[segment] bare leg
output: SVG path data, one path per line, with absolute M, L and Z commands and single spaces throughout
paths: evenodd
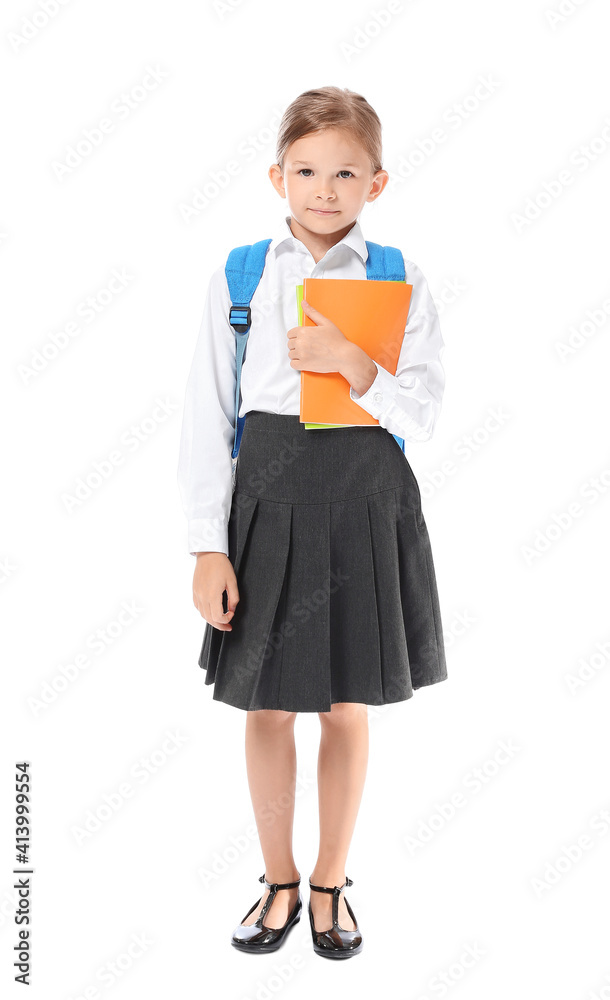
M 250 792 L 265 865 L 265 876 L 268 882 L 291 882 L 300 877 L 293 858 L 292 841 L 296 779 L 296 752 L 294 736 L 295 713 L 272 710 L 247 711 L 245 738 L 247 772 Z M 297 899 L 297 887 L 279 891 L 264 919 L 265 926 L 274 928 L 283 926 Z M 269 894 L 267 887 L 262 883 L 264 890 L 260 903 L 243 923 L 248 926 L 255 922 Z
M 328 886 L 342 886 L 345 880 L 345 865 L 363 791 L 368 761 L 369 738 L 367 705 L 359 703 L 334 703 L 328 713 L 320 713 L 321 735 L 318 762 L 318 783 L 320 838 L 319 854 L 310 879 L 314 884 Z M 320 931 L 332 927 L 332 894 L 311 891 L 310 897 L 315 929 Z M 355 926 L 348 913 L 342 892 L 339 907 L 339 925 L 346 930 L 354 930 Z

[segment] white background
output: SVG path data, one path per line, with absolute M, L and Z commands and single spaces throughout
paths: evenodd
M 604 0 L 495 3 L 485 0 L 291 4 L 261 0 L 226 3 L 77 0 L 60 5 L 6 0 L 2 13 L 3 208 L 1 213 L 3 490 L 0 544 L 4 695 L 0 926 L 3 992 L 14 975 L 14 764 L 32 761 L 32 996 L 50 1000 L 83 997 L 308 997 L 323 983 L 345 996 L 500 998 L 551 996 L 556 1000 L 610 996 L 608 904 L 610 791 L 607 778 L 610 629 L 608 622 L 608 398 L 610 105 L 607 42 L 610 23 Z M 233 928 L 260 894 L 262 863 L 246 781 L 243 712 L 215 701 L 197 664 L 204 624 L 191 602 L 192 569 L 176 481 L 182 399 L 210 274 L 234 246 L 272 236 L 287 210 L 267 178 L 279 115 L 301 91 L 328 83 L 362 92 L 384 122 L 384 166 L 393 178 L 411 162 L 410 175 L 364 209 L 360 221 L 367 239 L 398 246 L 422 268 L 441 314 L 447 390 L 434 438 L 407 453 L 421 487 L 436 567 L 448 659 L 448 680 L 371 715 L 371 750 L 367 782 L 346 871 L 355 883 L 348 896 L 364 935 L 364 952 L 348 963 L 321 962 L 312 952 L 307 913 L 278 953 L 250 959 L 229 946 Z M 317 847 L 317 715 L 300 715 L 296 728 L 301 792 L 296 803 L 295 852 L 305 903 Z M 65 497 L 118 449 L 123 461 L 70 512 Z M 240 172 L 188 220 L 183 209 L 234 158 Z M 106 117 L 115 128 L 67 171 L 67 153 Z M 107 796 L 117 803 L 95 830 L 78 837 Z M 131 276 L 121 293 L 104 296 L 115 269 Z M 102 304 L 93 323 L 78 312 L 89 295 Z M 136 106 L 123 118 L 112 102 L 131 91 Z M 98 629 L 113 640 L 98 654 L 87 643 Z M 123 601 L 139 609 L 128 625 L 116 626 Z M 52 353 L 70 321 L 81 330 Z M 133 450 L 124 437 L 136 425 L 143 433 Z M 141 93 L 150 66 L 163 77 Z M 146 781 L 139 761 L 152 757 Z M 170 408 L 161 421 L 157 398 Z

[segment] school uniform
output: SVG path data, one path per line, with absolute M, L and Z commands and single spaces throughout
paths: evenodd
M 274 709 L 302 712 L 327 712 L 335 702 L 360 702 L 375 706 L 409 699 L 417 688 L 447 679 L 440 607 L 431 548 L 416 478 L 393 433 L 405 439 L 405 446 L 431 438 L 441 407 L 445 378 L 440 358 L 443 343 L 437 312 L 422 271 L 405 257 L 406 280 L 413 288 L 408 319 L 395 376 L 376 363 L 377 376 L 362 396 L 350 389 L 350 397 L 380 424 L 307 431 L 299 419 L 301 373 L 289 365 L 287 330 L 299 325 L 295 287 L 306 277 L 365 279 L 368 252 L 359 222 L 316 263 L 306 246 L 292 234 L 287 215 L 269 246 L 263 275 L 251 302 L 252 322 L 242 369 L 240 417 L 245 415 L 233 493 L 231 451 L 233 446 L 236 366 L 235 333 L 228 320 L 231 303 L 223 263 L 211 274 L 200 329 L 185 395 L 178 473 L 179 490 L 188 523 L 188 551 L 224 551 L 235 569 L 240 598 L 228 632 L 206 624 L 198 664 L 206 671 L 205 684 L 214 684 L 213 698 L 245 710 Z

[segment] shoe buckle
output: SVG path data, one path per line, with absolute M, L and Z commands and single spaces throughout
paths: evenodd
M 265 875 L 267 874 L 265 873 L 258 879 L 260 882 L 264 882 L 267 887 L 271 890 L 276 890 L 277 892 L 277 887 L 280 883 L 269 883 L 266 879 Z

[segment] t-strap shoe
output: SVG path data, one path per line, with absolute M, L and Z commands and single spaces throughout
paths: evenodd
M 267 927 L 262 923 L 275 898 L 277 891 L 298 887 L 302 877 L 295 881 L 281 884 L 268 882 L 263 874 L 259 879 L 271 890 L 255 922 L 247 926 L 242 921 L 235 930 L 231 940 L 231 944 L 245 951 L 253 953 L 272 952 L 281 947 L 290 928 L 299 921 L 302 908 L 302 899 L 300 889 L 297 894 L 297 899 L 284 925 L 278 928 Z M 245 915 L 243 921 L 251 914 L 261 901 L 262 895 Z
M 346 880 L 342 886 L 327 887 L 314 885 L 309 878 L 310 889 L 333 894 L 332 907 L 332 927 L 322 931 L 316 931 L 310 901 L 308 907 L 314 952 L 325 957 L 336 958 L 346 958 L 358 953 L 362 950 L 363 940 L 353 911 L 346 897 L 344 899 L 349 914 L 355 926 L 355 930 L 345 930 L 339 926 L 338 915 L 339 899 L 346 886 L 351 886 L 354 882 L 346 876 Z

